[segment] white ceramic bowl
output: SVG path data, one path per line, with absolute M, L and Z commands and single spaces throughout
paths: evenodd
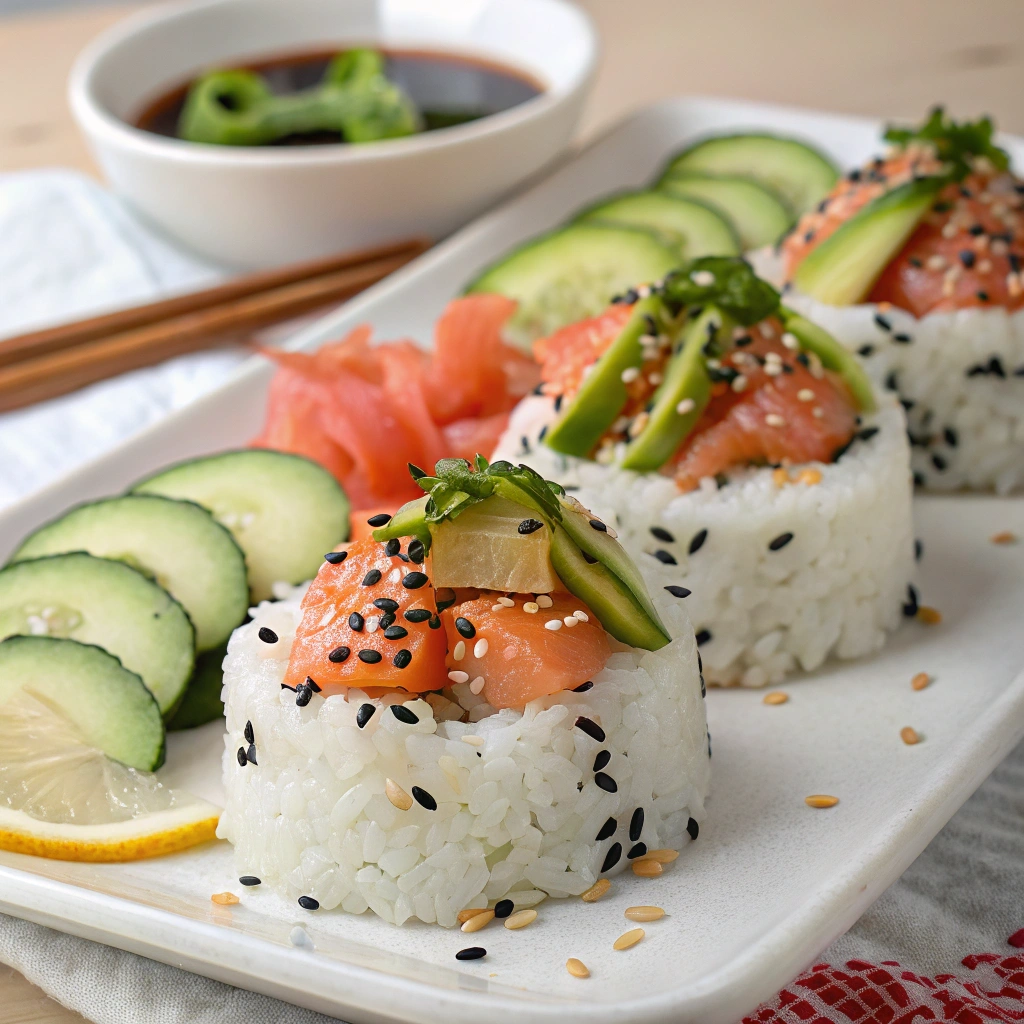
M 564 0 L 204 0 L 158 6 L 126 20 L 97 39 L 79 56 L 68 85 L 72 110 L 115 191 L 172 236 L 208 257 L 240 267 L 263 267 L 421 234 L 436 239 L 454 230 L 553 161 L 568 143 L 580 115 L 596 63 L 597 39 L 587 16 Z M 405 138 L 365 144 L 269 148 L 201 145 L 144 132 L 128 123 L 149 101 L 211 66 L 254 57 L 330 47 L 336 44 L 429 49 L 490 59 L 523 70 L 546 85 L 543 94 L 520 105 L 472 123 Z

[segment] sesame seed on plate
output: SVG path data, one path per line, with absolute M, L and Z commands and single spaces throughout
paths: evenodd
M 458 951 L 455 955 L 456 959 L 460 961 L 470 961 L 484 958 L 487 954 L 486 949 L 482 947 L 469 947 Z
M 900 736 L 905 745 L 916 745 L 920 740 L 920 736 L 913 727 L 908 726 L 900 729 Z
M 494 919 L 495 915 L 494 910 L 486 910 L 473 914 L 466 920 L 462 923 L 461 930 L 463 932 L 470 933 L 478 931 L 484 928 Z
M 315 911 L 319 909 L 321 903 L 313 897 L 304 895 L 299 897 L 297 901 L 299 906 L 303 909 L 311 911 Z
M 763 699 L 763 703 L 767 705 L 780 705 L 787 702 L 789 699 L 789 695 L 781 691 L 773 691 L 766 694 Z
M 1007 545 L 1016 543 L 1018 538 L 1015 534 L 1009 531 L 1003 531 L 993 535 L 990 539 L 991 543 L 999 545 Z
M 833 807 L 838 804 L 839 798 L 830 795 L 822 794 L 815 794 L 805 797 L 805 803 L 810 807 L 820 809 L 825 809 Z
M 437 809 L 437 803 L 435 798 L 427 790 L 415 785 L 411 787 L 411 794 L 416 801 L 428 811 L 433 811 Z
M 606 878 L 600 878 L 588 889 L 581 894 L 581 899 L 585 902 L 597 902 L 600 898 L 606 894 L 611 887 L 611 882 Z
M 240 902 L 238 896 L 227 891 L 211 895 L 211 901 L 216 904 L 224 906 L 237 904 Z
M 924 672 L 919 672 L 912 677 L 911 684 L 913 690 L 918 691 L 927 687 L 931 681 L 929 674 Z
M 590 971 L 578 958 L 570 957 L 566 962 L 566 970 L 574 977 L 584 979 L 590 977 Z
M 663 908 L 656 906 L 633 906 L 626 909 L 623 915 L 629 920 L 641 922 L 651 922 L 663 918 L 666 913 Z
M 645 936 L 645 931 L 641 928 L 637 928 L 626 932 L 618 937 L 613 944 L 613 948 L 620 951 L 630 948 L 640 942 Z
M 647 858 L 636 860 L 632 862 L 632 869 L 635 876 L 642 877 L 656 877 L 661 875 L 664 869 L 659 861 Z
M 917 616 L 918 620 L 927 625 L 936 625 L 942 622 L 942 615 L 937 609 L 926 606 L 920 606 L 917 611 Z
M 532 908 L 528 908 L 516 912 L 505 919 L 504 924 L 505 928 L 509 930 L 519 930 L 526 927 L 538 918 L 538 912 Z

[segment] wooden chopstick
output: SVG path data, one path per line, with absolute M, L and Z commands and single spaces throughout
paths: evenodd
M 175 296 L 143 305 L 129 308 L 0 340 L 0 367 L 176 317 L 221 305 L 244 297 L 323 275 L 393 257 L 412 258 L 425 250 L 429 243 L 422 239 L 410 239 L 365 250 L 292 264 L 279 268 L 247 274 L 208 289 Z
M 140 326 L 97 334 L 88 320 L 81 335 L 73 333 L 78 324 L 54 329 L 54 333 L 64 330 L 68 333 L 42 342 L 42 353 L 0 366 L 0 411 L 8 411 L 64 394 L 100 380 L 197 350 L 253 330 L 291 318 L 348 297 L 382 279 L 424 250 L 428 243 L 418 241 L 388 248 L 387 253 L 357 262 L 346 256 L 342 268 L 295 280 L 295 268 L 252 275 L 235 282 L 227 300 L 209 302 L 205 297 L 219 288 L 93 319 L 109 321 L 123 315 L 119 323 L 133 323 Z M 149 311 L 155 306 L 180 310 L 174 315 L 153 318 Z M 203 304 L 186 305 L 186 313 L 173 303 L 203 296 Z M 263 279 L 258 290 L 248 286 L 253 277 Z M 266 279 L 288 282 L 266 287 Z M 33 332 L 37 338 L 50 332 Z

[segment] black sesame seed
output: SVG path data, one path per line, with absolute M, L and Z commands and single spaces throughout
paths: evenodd
M 393 557 L 399 554 L 401 546 L 401 542 L 396 538 L 391 538 L 385 545 L 385 554 L 389 557 Z
M 431 630 L 439 629 L 441 625 L 441 621 L 438 615 L 434 614 L 431 618 L 428 625 Z
M 613 793 L 617 792 L 617 784 L 613 778 L 604 772 L 599 771 L 595 773 L 594 780 L 598 787 L 606 792 Z
M 858 350 L 858 355 L 864 358 L 870 357 L 874 351 L 874 346 L 870 344 L 863 344 Z
M 528 535 L 533 533 L 542 528 L 544 524 L 540 520 L 529 518 L 520 522 L 516 531 L 521 535 Z
M 410 609 L 404 613 L 404 618 L 408 621 L 414 623 L 420 623 L 424 622 L 430 618 L 432 613 L 427 609 Z
M 368 703 L 364 703 L 358 709 L 356 717 L 356 721 L 358 728 L 363 729 L 373 716 L 376 709 L 375 705 Z
M 341 564 L 347 558 L 347 551 L 336 551 L 327 553 L 324 557 L 327 562 L 333 565 Z
M 384 631 L 383 636 L 384 634 L 385 639 L 392 640 L 402 639 L 408 636 L 408 630 L 399 625 L 389 625 Z
M 979 301 L 984 303 L 990 301 L 990 297 L 988 293 L 984 290 L 980 290 L 976 292 L 976 296 Z
M 903 606 L 903 614 L 907 617 L 912 617 L 916 616 L 919 606 L 919 597 L 916 589 L 912 584 L 908 584 L 907 593 L 907 599 Z
M 753 341 L 752 335 L 742 335 L 736 339 L 734 343 L 736 347 L 741 348 L 750 345 Z
M 553 406 L 556 413 L 560 411 L 562 404 L 563 400 L 563 396 L 560 394 L 555 397 Z
M 774 551 L 780 550 L 790 543 L 794 536 L 792 532 L 784 532 L 773 539 L 768 546 L 769 550 Z
M 422 572 L 416 571 L 407 573 L 402 581 L 402 585 L 407 589 L 418 589 L 424 586 L 428 581 L 427 575 Z
M 634 859 L 646 855 L 647 851 L 647 844 L 640 842 L 634 845 L 627 853 L 627 859 Z
M 1022 267 L 1021 258 L 1017 253 L 1010 253 L 1008 256 L 1008 261 L 1012 272 L 1019 273 Z
M 405 563 L 409 563 L 410 559 L 408 555 L 402 552 L 398 552 L 396 557 Z
M 891 331 L 892 327 L 891 321 L 881 314 L 876 314 L 874 317 L 874 321 L 879 328 L 885 331 Z
M 629 827 L 629 837 L 632 842 L 638 841 L 642 832 L 645 817 L 645 813 L 643 807 L 637 807 L 632 816 Z
M 957 447 L 958 443 L 958 433 L 951 427 L 945 427 L 943 432 L 943 435 L 946 442 L 950 447 Z
M 404 669 L 411 663 L 412 657 L 412 653 L 407 649 L 403 648 L 397 652 L 393 659 L 393 665 L 400 669 Z
M 702 547 L 706 540 L 708 532 L 707 529 L 701 529 L 691 540 L 688 549 L 688 553 L 692 555 L 695 553 Z
M 600 532 L 607 532 L 607 527 L 604 523 L 599 520 L 595 519 L 590 519 L 589 524 L 592 528 Z
M 510 916 L 514 909 L 514 902 L 510 899 L 502 899 L 494 906 L 494 917 L 499 920 L 504 919 Z
M 900 403 L 904 410 L 908 412 L 916 405 L 915 401 L 905 398 L 900 398 Z
M 693 592 L 684 587 L 676 585 L 669 585 L 664 587 L 664 589 L 676 598 L 686 598 Z
M 547 433 L 548 427 L 546 423 L 541 429 L 538 434 L 538 441 L 543 441 Z
M 860 441 L 868 441 L 879 433 L 880 428 L 874 426 L 870 426 L 859 431 L 856 436 Z
M 998 356 L 992 356 L 987 365 L 987 372 L 1000 378 L 1005 379 L 1006 375 L 1004 367 L 1001 360 Z
M 923 267 L 923 263 L 919 258 L 915 257 L 910 257 L 907 262 L 912 266 L 919 269 Z
M 425 551 L 423 543 L 417 537 L 409 542 L 408 549 L 408 557 L 413 563 L 422 564 L 425 558 Z
M 915 560 L 919 561 L 922 557 L 924 548 L 923 543 L 920 539 L 915 539 L 914 546 L 914 554 Z
M 393 714 L 398 720 L 406 724 L 413 725 L 417 724 L 419 720 L 418 716 L 413 711 L 402 704 L 392 704 L 390 707 Z
M 394 612 L 386 612 L 380 616 L 379 623 L 379 627 L 386 631 L 389 627 L 391 627 L 396 620 L 396 616 Z
M 359 632 L 363 631 L 365 623 L 364 617 L 359 612 L 354 612 L 349 615 L 348 624 L 353 631 Z
M 975 265 L 976 259 L 976 255 L 974 251 L 965 249 L 959 252 L 959 258 L 964 267 L 970 269 Z
M 381 571 L 377 569 L 371 569 L 364 577 L 362 581 L 362 586 L 371 586 L 379 583 L 382 577 Z
M 575 722 L 575 726 L 590 736 L 599 743 L 605 742 L 606 736 L 605 731 L 595 722 L 591 719 L 584 716 L 579 716 Z
M 941 472 L 947 469 L 948 463 L 946 459 L 941 455 L 937 453 L 933 453 L 931 456 L 931 461 L 935 469 Z
M 602 873 L 608 871 L 616 865 L 620 859 L 622 854 L 622 847 L 619 842 L 615 842 L 609 849 L 601 868 Z
M 698 650 L 698 669 L 701 674 L 703 670 L 702 658 Z
M 312 897 L 308 896 L 300 896 L 297 901 L 299 906 L 303 909 L 310 911 L 314 911 L 319 909 L 320 905 L 319 901 Z
M 706 698 L 706 686 L 703 674 L 700 674 L 699 677 L 701 688 L 701 694 L 702 698 Z
M 530 454 L 531 450 L 528 437 L 523 434 L 520 439 L 522 450 L 522 454 L 526 455 Z
M 805 352 L 799 352 L 796 357 L 796 361 L 806 368 L 809 368 L 810 364 L 809 358 Z
M 261 884 L 261 880 L 259 877 L 252 875 L 242 875 L 238 880 L 241 885 L 246 886 L 257 886 Z
M 884 385 L 887 390 L 893 391 L 897 391 L 898 389 L 897 375 L 895 371 L 891 371 L 885 379 Z
M 236 753 L 236 756 L 239 766 L 244 767 L 248 765 L 248 760 L 245 749 L 243 747 L 239 747 Z
M 861 180 L 862 175 L 862 171 L 858 168 L 853 170 L 849 173 L 848 178 L 851 182 L 857 182 Z
M 592 681 L 587 681 L 574 688 L 572 692 L 576 692 L 578 693 L 585 692 L 591 689 L 594 685 Z
M 358 659 L 367 664 L 374 664 L 379 663 L 382 659 L 382 655 L 375 650 L 369 649 L 363 649 L 358 652 Z
M 897 333 L 893 334 L 893 341 L 902 344 L 911 344 L 912 338 L 909 334 L 903 333 Z
M 611 758 L 609 750 L 603 749 L 596 755 L 593 767 L 593 772 L 598 772 L 608 765 Z
M 982 235 L 986 232 L 982 224 L 973 224 L 968 229 L 968 233 L 973 236 L 977 237 Z
M 676 565 L 677 561 L 671 553 L 663 549 L 659 549 L 652 553 L 656 559 L 663 564 L 670 565 Z
M 412 786 L 410 791 L 412 796 L 421 806 L 430 811 L 435 811 L 437 808 L 437 803 L 434 797 L 430 793 L 418 786 Z
M 313 693 L 312 689 L 304 684 L 300 684 L 295 691 L 296 695 L 295 700 L 296 707 L 305 707 L 310 703 Z
M 464 948 L 455 954 L 456 960 L 463 961 L 471 961 L 484 958 L 487 954 L 486 949 L 478 946 Z
M 707 629 L 705 628 L 698 631 L 695 635 L 695 639 L 698 646 L 700 646 L 708 642 L 712 639 L 712 633 Z
M 248 762 L 254 765 L 258 764 L 256 757 L 256 749 L 254 743 L 250 742 L 246 752 L 246 758 Z
M 652 526 L 650 529 L 651 534 L 657 539 L 667 543 L 671 543 L 674 542 L 674 536 L 666 529 L 660 526 Z
M 588 553 L 588 552 L 581 550 L 584 560 L 588 564 L 596 564 L 599 560 Z
M 307 675 L 304 685 L 310 688 L 313 692 L 320 693 L 322 689 L 313 678 Z
M 914 486 L 920 488 L 924 487 L 926 483 L 926 478 L 922 473 L 915 471 L 912 478 Z
M 612 836 L 616 831 L 618 827 L 616 819 L 612 817 L 609 817 L 599 831 L 596 837 L 596 841 L 602 841 Z
M 692 817 L 690 817 L 687 822 L 686 829 L 692 840 L 697 840 L 699 833 L 699 823 Z
M 328 660 L 333 663 L 338 664 L 342 663 L 349 657 L 351 652 L 349 647 L 345 646 L 339 646 L 332 650 L 328 656 Z
M 271 629 L 267 627 L 261 627 L 258 631 L 258 636 L 261 641 L 268 644 L 273 644 L 278 642 L 278 635 Z
M 455 619 L 455 625 L 457 630 L 461 636 L 467 639 L 473 638 L 476 634 L 476 630 L 473 624 L 464 617 L 460 616 Z
M 852 445 L 855 437 L 844 444 L 835 449 L 832 454 L 832 462 L 837 462 L 845 455 Z
M 254 730 L 251 721 L 247 721 L 243 731 L 244 738 L 249 743 L 254 743 Z
M 367 524 L 372 527 L 377 528 L 387 525 L 391 521 L 391 516 L 386 513 L 380 513 L 371 517 L 367 520 Z

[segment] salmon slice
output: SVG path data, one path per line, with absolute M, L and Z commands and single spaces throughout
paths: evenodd
M 353 687 L 376 690 L 387 688 L 414 693 L 440 689 L 448 684 L 445 665 L 446 639 L 437 611 L 434 591 L 420 566 L 385 553 L 385 546 L 367 538 L 343 546 L 344 559 L 336 564 L 325 561 L 302 601 L 302 619 L 293 642 L 284 684 L 294 688 L 311 679 L 327 694 Z
M 566 593 L 550 594 L 551 606 L 540 609 L 532 595 L 514 595 L 511 608 L 501 603 L 502 596 L 487 592 L 476 599 L 452 607 L 441 614 L 448 645 L 447 666 L 454 681 L 470 682 L 483 677 L 483 695 L 494 708 L 522 707 L 533 699 L 583 685 L 602 669 L 611 653 L 605 630 L 590 609 L 576 597 Z M 573 626 L 564 624 L 572 618 Z
M 617 304 L 611 306 L 599 315 L 565 326 L 548 337 L 536 340 L 533 347 L 534 356 L 541 367 L 541 376 L 546 394 L 571 396 L 577 391 L 587 370 L 595 364 L 611 345 L 630 317 L 633 307 L 627 304 Z
M 775 321 L 751 329 L 748 344 L 741 344 L 722 359 L 722 372 L 734 380 L 715 383 L 709 404 L 695 430 L 685 439 L 675 458 L 675 478 L 682 491 L 695 488 L 703 477 L 713 477 L 736 467 L 754 464 L 832 462 L 836 451 L 849 442 L 857 426 L 856 405 L 840 376 L 824 371 L 812 356 L 797 354 L 780 343 L 781 329 Z

